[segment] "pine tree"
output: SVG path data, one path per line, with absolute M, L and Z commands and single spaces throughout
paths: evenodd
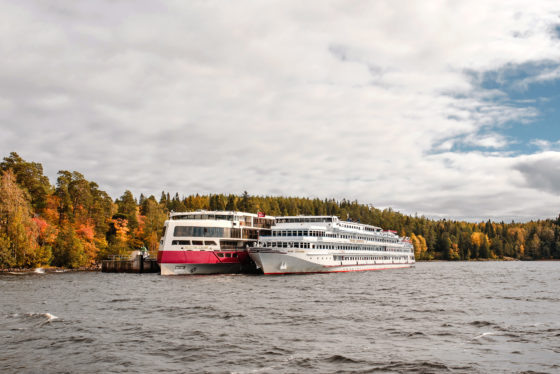
M 17 183 L 29 194 L 31 205 L 35 212 L 41 212 L 46 206 L 47 196 L 53 191 L 48 178 L 43 173 L 43 166 L 39 163 L 31 162 L 27 162 L 20 157 L 16 152 L 11 152 L 9 157 L 5 157 L 3 162 L 0 165 L 0 175 L 7 170 L 12 170 L 16 178 Z
M 126 190 L 124 194 L 116 201 L 118 205 L 118 213 L 124 214 L 128 222 L 128 226 L 132 231 L 138 227 L 137 208 L 137 203 L 131 191 Z

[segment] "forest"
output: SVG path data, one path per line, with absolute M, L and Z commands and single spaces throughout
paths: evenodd
M 55 186 L 51 184 L 40 163 L 24 161 L 17 153 L 13 152 L 0 163 L 0 268 L 31 268 L 41 266 L 52 266 L 70 268 L 95 268 L 102 260 L 114 255 L 125 256 L 132 250 L 146 247 L 155 256 L 163 225 L 170 211 L 217 210 L 260 212 L 273 216 L 296 215 L 334 215 L 341 218 L 394 230 L 400 235 L 411 237 L 417 260 L 460 260 L 505 259 L 535 260 L 560 258 L 560 215 L 556 220 L 546 219 L 521 223 L 487 222 L 474 223 L 405 215 L 390 209 L 381 210 L 355 201 L 296 197 L 268 196 L 252 196 L 245 192 L 241 195 L 229 194 L 193 194 L 181 197 L 178 193 L 161 192 L 159 198 L 142 194 L 136 197 L 128 190 L 114 200 L 94 182 L 86 179 L 84 175 L 76 171 L 59 170 Z

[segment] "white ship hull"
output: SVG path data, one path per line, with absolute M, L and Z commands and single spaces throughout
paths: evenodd
M 244 267 L 238 263 L 207 264 L 203 263 L 188 263 L 178 264 L 174 263 L 170 264 L 160 263 L 161 275 L 197 275 L 220 274 L 232 274 L 244 272 Z
M 335 261 L 333 253 L 311 253 L 304 251 L 293 251 L 287 252 L 266 248 L 252 248 L 249 254 L 252 260 L 256 263 L 257 267 L 262 270 L 264 274 L 283 274 L 316 273 L 347 272 L 407 268 L 414 266 L 414 260 L 401 260 L 397 261 L 391 260 L 353 260 Z

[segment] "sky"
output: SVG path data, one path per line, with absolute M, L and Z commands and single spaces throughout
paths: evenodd
M 116 199 L 126 190 L 158 197 L 163 190 L 182 195 L 224 193 L 349 199 L 379 207 L 436 218 L 518 221 L 559 216 L 560 207 L 560 1 L 416 1 L 152 1 L 134 0 L 0 1 L 0 157 L 14 151 L 27 161 L 41 162 L 53 185 L 59 170 L 79 171 Z

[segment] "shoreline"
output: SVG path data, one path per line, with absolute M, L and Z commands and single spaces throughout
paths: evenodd
M 78 272 L 101 272 L 101 264 L 96 266 L 79 268 L 49 267 L 27 268 L 0 268 L 0 274 L 5 273 L 35 273 L 39 274 L 44 273 Z M 439 259 L 427 260 L 417 260 L 416 263 L 443 262 L 449 263 L 456 262 L 555 262 L 560 261 L 560 259 L 541 259 L 531 260 L 517 259 L 509 257 L 499 259 L 483 259 L 461 260 L 443 260 Z
M 39 274 L 46 273 L 50 273 L 73 272 L 101 272 L 101 267 L 94 266 L 96 267 L 79 268 L 73 269 L 75 268 L 51 267 L 25 268 L 0 268 L 0 273 L 35 273 Z

